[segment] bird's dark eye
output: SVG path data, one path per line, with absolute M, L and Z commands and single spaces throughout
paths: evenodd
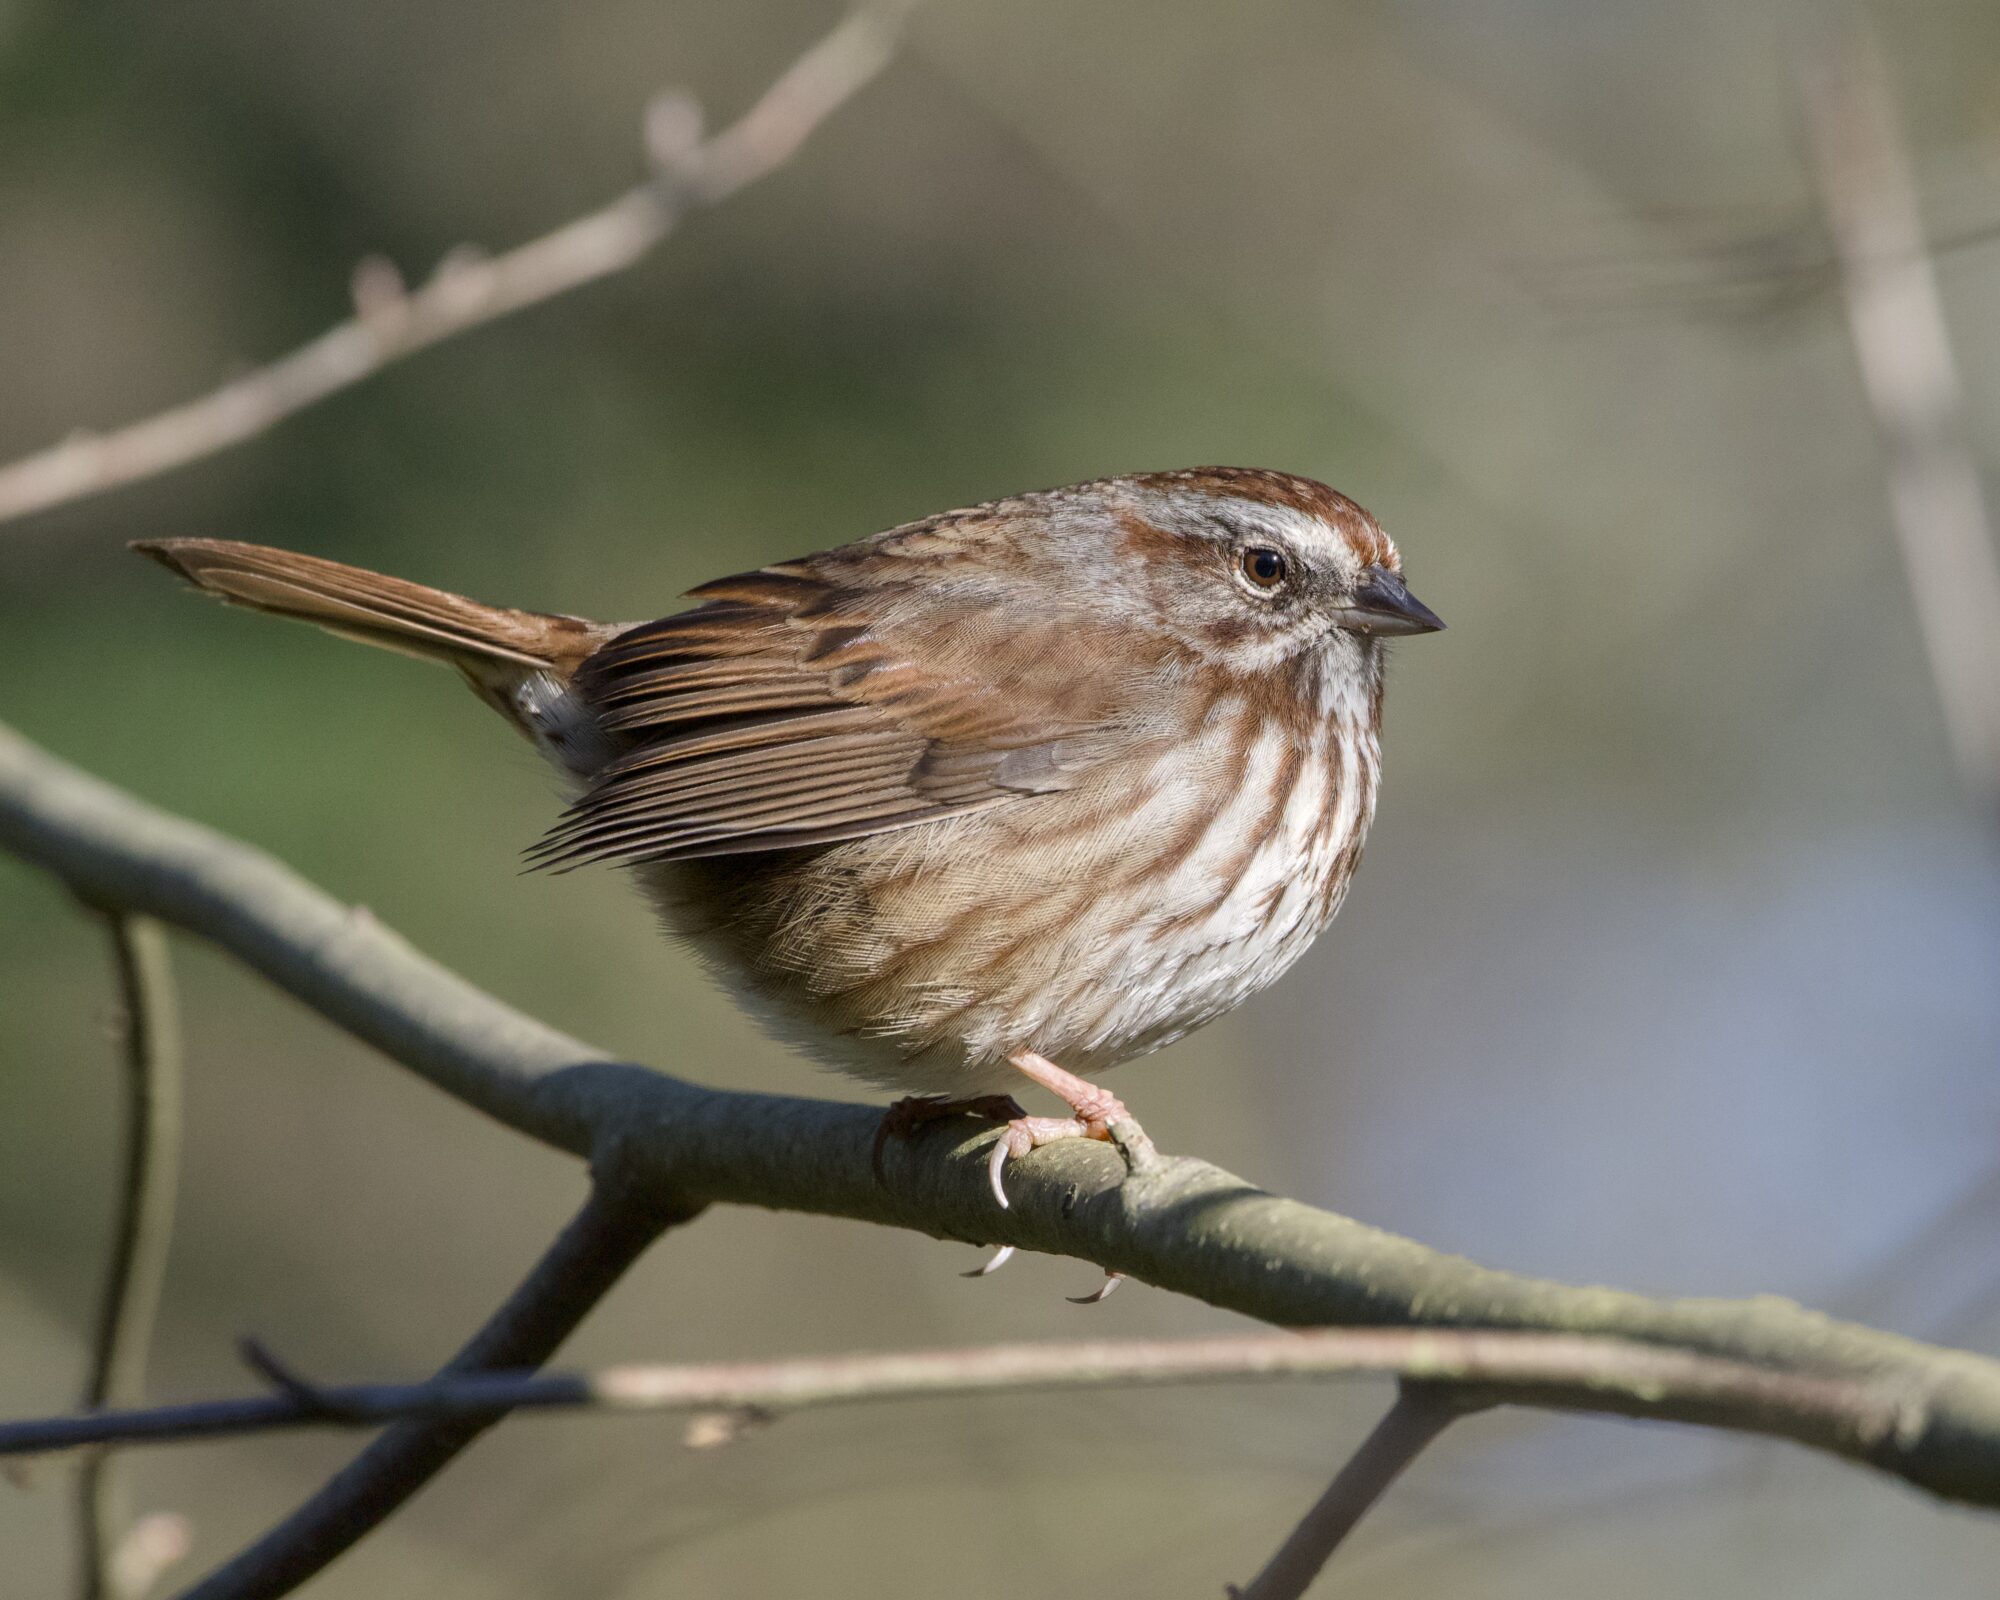
M 1289 565 L 1283 552 L 1267 547 L 1249 547 L 1240 556 L 1240 569 L 1246 580 L 1256 588 L 1268 591 L 1274 590 L 1284 583 L 1289 573 Z

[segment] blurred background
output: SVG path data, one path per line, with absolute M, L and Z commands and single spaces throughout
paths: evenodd
M 635 271 L 423 355 L 237 452 L 0 531 L 0 718 L 144 797 L 255 841 L 506 999 L 613 1050 L 728 1087 L 846 1095 L 738 1017 L 613 875 L 520 876 L 555 793 L 527 750 L 445 673 L 197 602 L 122 549 L 129 537 L 212 534 L 285 544 L 509 602 L 621 618 L 665 612 L 689 585 L 962 502 L 1112 472 L 1217 461 L 1304 471 L 1356 495 L 1399 538 L 1416 591 L 1452 625 L 1393 661 L 1382 814 L 1348 909 L 1298 972 L 1239 1014 L 1114 1078 L 1161 1144 L 1493 1265 L 1668 1294 L 1778 1293 L 1917 1335 L 2000 1354 L 2000 850 L 1950 758 L 1799 136 L 1797 64 L 1829 18 L 1776 0 L 1366 0 L 1352 4 L 936 0 L 897 63 L 776 176 L 704 215 Z M 344 314 L 352 264 L 380 252 L 417 279 L 455 245 L 509 245 L 604 201 L 638 176 L 640 110 L 661 86 L 688 85 L 724 120 L 839 15 L 831 0 L 8 2 L 0 22 L 0 459 L 154 411 L 287 349 Z M 505 1426 L 313 1590 L 332 1596 L 1203 1595 L 1251 1574 L 1385 1401 L 1375 1384 L 908 1405 L 797 1418 L 722 1451 L 685 1452 L 672 1420 L 531 1419 Z M 191 1055 L 184 1203 L 151 1376 L 159 1397 L 245 1390 L 231 1340 L 251 1330 L 318 1376 L 420 1375 L 496 1303 L 582 1194 L 576 1167 L 450 1104 L 209 951 L 179 943 Z M 1334 1563 L 1323 1592 L 1394 1596 L 1990 1594 L 2000 1525 L 1789 1448 L 1601 1420 L 1484 1417 L 1426 1457 Z M 574 1340 L 568 1360 L 744 1358 L 993 1339 L 1200 1333 L 1238 1320 L 1137 1286 L 1086 1312 L 1087 1267 L 1032 1257 L 975 1284 L 966 1248 L 815 1219 L 717 1211 L 651 1255 Z M 106 939 L 48 880 L 0 859 L 0 1415 L 72 1404 L 107 1244 L 120 1103 Z M 1932 232 L 1976 448 L 1999 436 L 2000 102 L 2000 11 L 1981 0 L 1923 0 L 1882 14 Z M 297 1436 L 135 1455 L 137 1504 L 187 1515 L 204 1569 L 291 1507 L 355 1446 Z M 64 1594 L 72 1552 L 64 1476 L 0 1486 L 0 1565 L 9 1595 Z

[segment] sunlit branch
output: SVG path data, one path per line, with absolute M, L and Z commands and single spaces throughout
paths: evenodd
M 1850 1450 L 1897 1427 L 1903 1397 L 1865 1379 L 1790 1372 L 1619 1339 L 1559 1334 L 1453 1329 L 1340 1329 L 1174 1341 L 1088 1341 L 698 1365 L 626 1365 L 578 1375 L 485 1371 L 404 1384 L 327 1384 L 302 1377 L 252 1341 L 245 1354 L 273 1390 L 264 1394 L 0 1424 L 0 1457 L 106 1444 L 156 1444 L 312 1427 L 366 1428 L 412 1418 L 488 1418 L 520 1408 L 775 1414 L 876 1400 L 1219 1382 L 1292 1381 L 1386 1374 L 1461 1395 L 1460 1405 L 1519 1403 L 1585 1409 L 1638 1417 L 1706 1420 Z
M 648 112 L 646 134 L 654 169 L 648 179 L 603 207 L 497 256 L 462 248 L 448 255 L 426 282 L 409 289 L 386 261 L 365 261 L 354 275 L 355 314 L 281 357 L 184 404 L 110 432 L 79 431 L 64 441 L 0 469 L 0 522 L 18 519 L 157 475 L 244 443 L 299 412 L 426 348 L 629 268 L 662 243 L 691 211 L 723 200 L 786 163 L 819 125 L 877 74 L 890 58 L 911 3 L 881 0 L 858 9 L 793 64 L 737 123 L 703 140 L 699 112 L 685 95 L 663 95 Z

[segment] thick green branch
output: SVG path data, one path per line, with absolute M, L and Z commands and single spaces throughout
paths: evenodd
M 213 940 L 335 1022 L 448 1092 L 518 1130 L 580 1155 L 683 1206 L 716 1201 L 832 1215 L 1077 1257 L 1272 1323 L 1290 1326 L 1416 1324 L 1607 1335 L 1806 1374 L 1855 1379 L 1894 1399 L 1894 1426 L 1834 1448 L 1948 1497 L 2000 1506 L 2000 1363 L 1832 1320 L 1779 1300 L 1665 1300 L 1502 1273 L 1264 1191 L 1200 1160 L 1168 1157 L 1157 1171 L 1128 1178 L 1113 1151 L 1080 1143 L 1037 1151 L 1010 1171 L 1011 1210 L 993 1205 L 981 1159 L 991 1133 L 945 1124 L 905 1146 L 891 1147 L 882 1181 L 869 1160 L 879 1112 L 866 1107 L 704 1090 L 643 1067 L 614 1062 L 488 997 L 256 851 L 146 806 L 0 730 L 0 846 L 57 874 L 89 900 L 143 911 Z M 1585 1387 L 1559 1403 L 1611 1410 Z

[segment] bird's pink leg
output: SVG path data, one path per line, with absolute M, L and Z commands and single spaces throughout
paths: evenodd
M 1071 1138 L 1111 1139 L 1111 1124 L 1131 1121 L 1129 1111 L 1115 1095 L 1071 1073 L 1033 1051 L 1018 1051 L 1007 1058 L 1015 1068 L 1065 1101 L 1074 1113 L 1071 1118 L 1018 1116 L 1010 1120 L 995 1145 L 989 1163 L 989 1174 L 995 1198 L 1004 1209 L 1009 1205 L 1002 1179 L 1005 1163 L 1041 1145 Z

